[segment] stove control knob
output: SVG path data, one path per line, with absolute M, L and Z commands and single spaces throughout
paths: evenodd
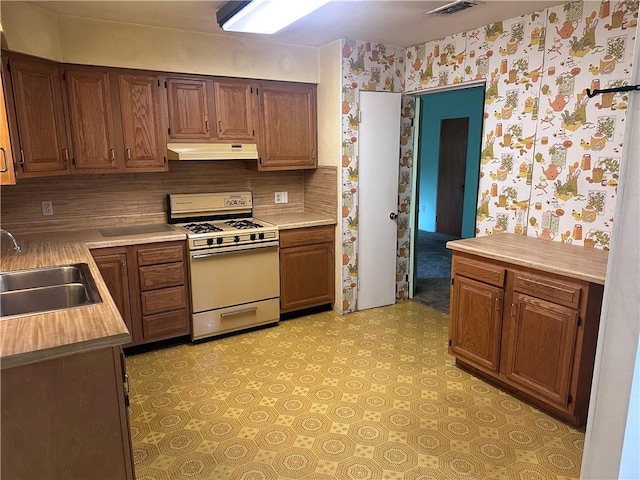
M 255 241 L 256 239 L 256 235 L 257 234 L 253 233 L 251 234 L 250 235 L 250 240 Z
M 213 246 L 213 238 L 208 238 L 207 241 L 207 245 L 211 246 L 212 244 Z
M 262 240 L 266 237 L 265 236 L 264 233 L 259 233 L 259 239 Z
M 240 241 L 240 237 L 236 235 L 234 238 L 234 242 L 238 243 Z
M 221 244 L 223 243 L 223 239 L 222 237 L 218 237 L 216 240 L 217 244 Z

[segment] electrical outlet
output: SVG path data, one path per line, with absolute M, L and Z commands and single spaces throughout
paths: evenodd
M 284 204 L 288 203 L 288 192 L 276 192 L 275 195 L 275 203 L 278 204 Z
M 53 210 L 52 201 L 48 200 L 50 201 L 42 201 L 41 203 L 42 215 L 45 216 L 52 216 L 54 215 Z

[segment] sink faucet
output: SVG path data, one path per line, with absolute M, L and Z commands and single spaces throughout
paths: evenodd
M 17 241 L 13 235 L 8 231 L 4 229 L 0 229 L 0 234 L 4 234 L 5 235 L 12 241 L 15 253 L 16 252 L 21 252 L 21 249 Z

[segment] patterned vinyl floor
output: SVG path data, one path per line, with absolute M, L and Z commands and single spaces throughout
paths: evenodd
M 447 316 L 410 300 L 392 306 L 344 315 L 327 312 L 281 322 L 275 327 L 196 344 L 186 344 L 126 358 L 131 382 L 130 419 L 137 479 L 315 479 L 420 480 L 433 479 L 578 479 L 585 435 L 455 367 L 447 351 Z

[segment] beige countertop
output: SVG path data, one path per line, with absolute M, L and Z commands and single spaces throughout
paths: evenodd
M 82 243 L 90 249 L 122 246 L 169 241 L 182 240 L 186 239 L 186 234 L 166 224 L 148 224 L 146 225 L 134 225 L 114 227 L 96 228 L 78 230 L 58 231 L 16 236 L 19 242 L 33 240 L 55 242 L 75 242 Z M 120 229 L 121 235 L 106 235 L 102 232 L 110 233 L 114 229 Z M 137 229 L 146 230 L 142 233 L 134 233 Z
M 131 337 L 110 295 L 90 252 L 91 249 L 180 240 L 187 239 L 184 233 L 166 224 L 149 224 L 50 232 L 16 236 L 22 249 L 21 253 L 14 253 L 8 239 L 3 239 L 2 246 L 1 271 L 7 271 L 79 263 L 88 263 L 102 299 L 101 304 L 32 315 L 27 315 L 0 321 L 0 360 L 3 369 L 101 348 L 129 343 Z M 259 216 L 259 219 L 276 225 L 281 229 L 285 229 L 336 224 L 335 218 L 308 212 Z
M 309 212 L 296 212 L 294 213 L 288 213 L 265 215 L 256 215 L 256 219 L 276 225 L 277 225 L 280 230 L 307 227 L 327 225 L 335 225 L 336 221 L 335 218 L 325 215 Z
M 8 271 L 80 263 L 88 264 L 102 300 L 99 304 L 39 314 L 22 316 L 0 321 L 0 361 L 2 369 L 9 368 L 45 360 L 128 343 L 131 337 L 111 297 L 87 246 L 83 243 L 71 242 L 47 242 L 23 239 L 19 242 L 23 252 L 18 253 L 14 252 L 9 241 L 2 243 L 1 271 Z
M 608 255 L 608 251 L 571 245 L 558 242 L 511 234 L 499 234 L 447 242 L 447 248 L 457 251 L 527 267 L 599 284 L 605 284 Z

